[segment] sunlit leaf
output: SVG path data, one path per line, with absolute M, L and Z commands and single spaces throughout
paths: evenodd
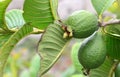
M 9 29 L 13 29 L 14 27 L 14 29 L 18 28 L 18 29 L 22 27 L 25 23 L 24 19 L 22 15 L 23 11 L 22 10 L 14 9 L 12 10 L 10 10 L 10 11 L 6 13 L 5 17 L 6 23 Z
M 41 61 L 40 68 L 40 75 L 42 75 L 46 73 L 54 64 L 61 55 L 63 51 L 65 46 L 69 40 L 69 38 L 64 39 L 63 36 L 64 32 L 60 25 L 54 24 L 50 24 L 52 25 L 49 25 L 47 29 L 46 30 L 46 31 L 43 35 L 41 40 L 39 44 L 39 51 L 41 56 L 41 60 L 40 63 Z
M 24 11 L 23 15 L 25 19 L 26 22 L 32 22 L 32 24 L 33 26 L 41 29 L 45 29 L 50 23 L 54 22 L 54 20 L 58 19 L 57 10 L 57 4 L 58 0 L 25 0 L 24 7 Z

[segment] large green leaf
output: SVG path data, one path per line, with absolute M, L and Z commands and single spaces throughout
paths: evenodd
M 53 21 L 58 19 L 57 10 L 57 6 L 58 0 L 25 0 L 24 5 L 24 11 L 23 15 L 25 19 L 26 22 L 32 22 L 33 26 L 41 29 L 45 29 L 49 24 L 53 22 Z
M 90 73 L 89 77 L 108 77 L 109 75 L 110 70 L 113 64 L 113 62 L 108 59 L 106 59 L 104 63 L 99 67 L 90 71 Z
M 78 59 L 78 53 L 81 43 L 76 43 L 72 48 L 71 56 L 72 60 L 72 62 L 78 72 L 82 73 L 82 68 L 83 68 Z
M 29 34 L 30 34 L 30 32 L 34 31 L 32 30 L 32 26 L 28 25 L 30 24 L 25 24 L 22 28 L 13 34 L 3 45 L 0 49 L 0 76 L 2 76 L 4 67 L 6 63 L 8 57 L 11 51 L 18 42 L 24 37 Z
M 56 24 L 52 24 L 48 26 L 46 30 L 46 31 L 42 37 L 42 38 L 39 44 L 39 50 L 41 57 L 40 71 L 40 75 L 42 75 L 46 73 L 53 65 L 61 55 L 65 46 L 69 40 L 69 38 L 64 39 L 63 37 L 64 31 L 61 27 L 61 26 Z
M 115 0 L 91 0 L 94 7 L 98 14 L 99 15 L 100 15 L 106 10 L 110 7 Z
M 118 24 L 114 25 L 109 25 L 104 28 L 104 31 L 106 35 L 105 37 L 106 41 L 107 53 L 110 57 L 117 59 L 120 59 L 120 51 L 119 53 L 120 47 L 120 25 Z
M 10 11 L 6 13 L 5 17 L 6 23 L 9 29 L 13 29 L 14 27 L 14 29 L 18 28 L 18 29 L 22 27 L 25 23 L 22 13 L 24 12 L 22 10 L 14 9 L 12 10 L 10 10 Z
M 0 0 L 0 27 L 4 27 L 2 26 L 5 25 L 5 12 L 7 7 L 11 1 L 12 0 Z

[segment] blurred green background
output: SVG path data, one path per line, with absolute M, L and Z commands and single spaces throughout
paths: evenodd
M 40 68 L 40 58 L 38 54 L 37 53 L 37 44 L 41 36 L 42 35 L 32 35 L 28 36 L 21 40 L 13 50 L 10 55 L 4 71 L 4 77 L 37 77 L 37 74 Z M 72 39 L 72 40 L 69 45 L 68 45 L 64 51 L 63 55 L 61 57 L 57 62 L 52 68 L 51 70 L 46 73 L 43 77 L 83 77 L 83 76 L 79 74 L 82 72 L 77 71 L 72 62 L 71 56 L 72 46 L 77 42 L 81 42 L 81 40 L 76 39 Z

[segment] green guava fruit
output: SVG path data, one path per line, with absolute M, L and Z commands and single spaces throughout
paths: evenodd
M 89 37 L 84 40 L 79 50 L 78 57 L 79 61 L 84 68 L 90 70 L 88 69 L 93 69 L 99 67 L 104 61 L 106 57 L 106 47 L 103 37 L 103 32 L 102 34 L 101 30 L 100 30 L 96 32 Z
M 85 38 L 89 36 L 95 32 L 98 28 L 98 21 L 97 16 L 96 16 L 92 13 L 88 12 L 90 11 L 81 10 L 79 11 L 77 11 L 71 14 L 65 22 L 65 24 L 71 27 L 73 31 L 73 37 L 78 38 Z

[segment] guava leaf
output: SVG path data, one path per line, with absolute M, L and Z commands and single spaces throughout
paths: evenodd
M 51 9 L 54 19 L 57 20 L 59 19 L 58 13 L 57 9 L 58 11 L 58 0 L 50 0 Z
M 12 34 L 13 33 L 9 33 L 5 34 L 0 34 L 0 49 L 3 45 L 9 38 Z
M 9 29 L 14 29 L 12 28 L 17 29 L 18 27 L 18 29 L 22 27 L 25 23 L 22 13 L 24 12 L 22 10 L 14 9 L 12 10 L 10 10 L 10 11 L 6 13 L 5 17 L 6 23 Z
M 39 75 L 43 76 L 42 75 L 44 74 L 51 68 L 61 55 L 64 49 L 64 48 L 67 44 L 70 39 L 68 38 L 64 39 L 63 37 L 64 31 L 61 27 L 60 25 L 54 24 L 50 24 L 47 28 L 45 33 L 43 35 L 39 44 L 39 48 L 38 49 L 40 53 L 41 57 L 40 70 Z
M 104 29 L 105 34 L 106 34 L 105 38 L 106 42 L 107 52 L 108 55 L 113 58 L 118 59 L 120 60 L 120 51 L 119 53 L 120 45 L 120 24 L 117 24 L 113 25 L 107 25 Z
M 0 0 L 0 28 L 4 26 L 2 25 L 5 25 L 5 13 L 6 9 L 11 1 L 12 0 Z
M 113 4 L 108 10 L 109 11 L 115 14 L 116 14 L 117 18 L 120 19 L 120 9 L 119 11 L 120 7 L 120 0 L 116 0 Z
M 0 76 L 2 76 L 5 65 L 9 55 L 11 51 L 18 42 L 24 37 L 29 34 L 30 34 L 30 32 L 34 31 L 32 30 L 32 26 L 28 24 L 25 24 L 25 25 L 12 35 L 11 35 L 9 39 L 7 40 L 6 41 L 0 49 Z
M 104 28 L 104 31 L 106 35 L 105 37 L 107 50 L 107 54 L 111 57 L 116 59 L 120 59 L 120 51 L 119 53 L 120 47 L 120 25 L 118 24 L 114 25 L 109 25 Z
M 79 73 L 82 73 L 82 68 L 83 68 L 78 59 L 78 53 L 81 43 L 75 43 L 77 44 L 73 45 L 71 54 L 72 62 L 76 69 Z
M 106 34 L 105 38 L 106 36 L 106 42 L 107 52 L 108 56 L 109 56 L 115 59 L 119 59 L 120 61 L 120 51 L 119 53 L 120 47 L 120 39 L 117 38 L 108 34 Z
M 109 25 L 104 28 L 104 32 L 112 36 L 120 39 L 120 24 L 115 24 L 113 25 Z
M 32 24 L 33 26 L 38 28 L 41 29 L 45 29 L 50 23 L 55 22 L 53 21 L 58 19 L 57 10 L 57 4 L 58 0 L 25 0 L 24 5 L 24 9 L 23 7 L 24 12 L 23 15 L 25 19 L 26 22 L 32 22 Z
M 99 67 L 95 69 L 92 69 L 90 72 L 90 73 L 89 77 L 108 77 L 109 75 L 110 70 L 113 64 L 113 62 L 108 59 L 106 59 L 104 63 Z
M 110 7 L 115 0 L 91 0 L 94 8 L 95 8 L 96 12 L 97 10 L 98 15 L 102 15 L 102 13 Z

